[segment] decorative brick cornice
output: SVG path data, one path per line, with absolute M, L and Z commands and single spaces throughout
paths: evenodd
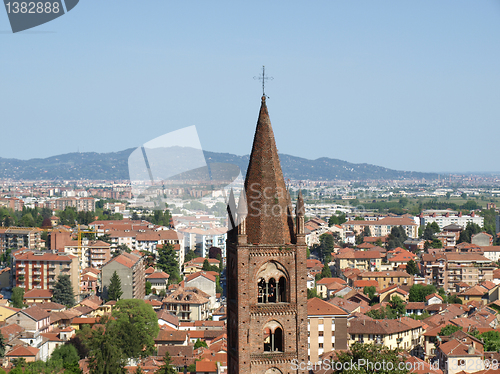
M 255 257 L 290 257 L 294 258 L 296 251 L 295 246 L 289 246 L 287 247 L 285 246 L 280 249 L 272 248 L 260 248 L 258 247 L 250 249 L 249 254 L 250 258 Z
M 252 364 L 260 364 L 265 365 L 272 364 L 289 363 L 293 360 L 298 358 L 297 353 L 275 352 L 270 352 L 268 353 L 259 353 L 250 355 L 250 359 Z
M 250 312 L 251 316 L 274 316 L 293 315 L 297 315 L 296 303 L 265 303 L 267 304 L 250 305 Z

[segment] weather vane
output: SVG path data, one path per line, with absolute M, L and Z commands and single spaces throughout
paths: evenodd
M 262 84 L 263 96 L 267 96 L 265 94 L 265 81 L 267 80 L 271 80 L 275 79 L 273 77 L 269 77 L 265 75 L 265 66 L 263 66 L 262 69 L 262 75 L 253 78 L 256 80 L 262 80 Z

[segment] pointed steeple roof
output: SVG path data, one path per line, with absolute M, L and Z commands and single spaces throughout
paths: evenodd
M 266 104 L 266 98 L 263 96 L 251 154 L 245 182 L 246 199 L 248 208 L 248 214 L 246 218 L 246 230 L 248 237 L 248 243 L 255 244 L 275 244 L 279 245 L 291 243 L 294 236 L 294 225 L 290 210 L 290 205 L 281 167 L 274 136 Z

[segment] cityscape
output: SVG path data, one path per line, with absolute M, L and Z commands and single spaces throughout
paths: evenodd
M 42 2 L 5 1 L 0 16 L 0 374 L 500 374 L 500 170 L 498 163 L 500 61 L 500 10 L 498 1 L 468 2 L 463 0 L 371 1 L 206 2 L 49 0 Z

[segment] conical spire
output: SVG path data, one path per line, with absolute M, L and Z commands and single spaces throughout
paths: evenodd
M 304 216 L 305 214 L 305 209 L 303 197 L 301 190 L 299 189 L 298 197 L 297 201 L 296 212 L 297 215 Z
M 288 194 L 285 184 L 269 116 L 266 104 L 266 98 L 263 96 L 245 183 L 245 187 L 248 210 L 246 221 L 246 230 L 248 237 L 248 242 L 254 244 L 284 244 L 291 243 L 294 236 L 293 227 L 290 227 Z

